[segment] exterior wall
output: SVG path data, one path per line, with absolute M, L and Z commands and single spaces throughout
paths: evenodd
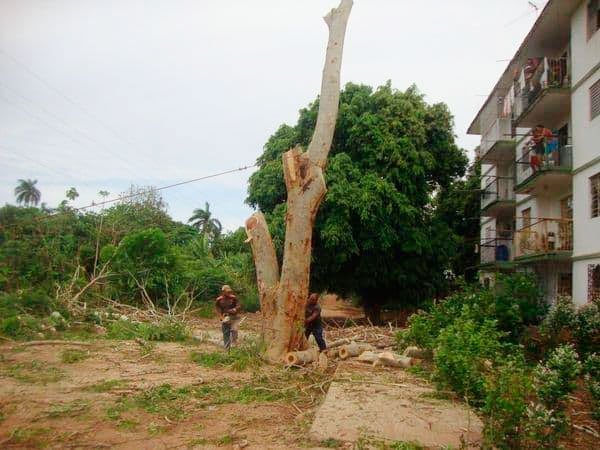
M 587 1 L 582 1 L 580 5 L 571 18 L 571 25 L 572 85 L 576 85 L 588 72 L 597 65 L 600 58 L 600 30 L 595 33 L 588 41 L 587 36 Z
M 597 31 L 588 41 L 587 32 L 587 1 L 583 1 L 572 17 L 571 22 L 572 76 L 573 93 L 571 98 L 573 147 L 573 164 L 575 173 L 573 179 L 574 246 L 573 253 L 573 299 L 578 304 L 585 304 L 588 300 L 588 266 L 592 264 L 600 264 L 600 225 L 600 218 L 591 218 L 590 177 L 600 173 L 600 116 L 590 121 L 590 98 L 589 89 L 591 85 L 600 79 L 600 31 Z
M 600 116 L 597 116 L 594 120 L 590 120 L 590 94 L 589 89 L 592 84 L 600 80 L 600 67 L 592 75 L 573 92 L 571 97 L 572 107 L 572 121 L 573 125 L 572 129 L 573 143 L 573 168 L 576 170 L 588 163 L 596 158 L 600 157 Z M 598 64 L 600 61 L 600 49 L 598 55 L 595 59 Z
M 588 284 L 589 280 L 588 275 L 588 269 L 589 265 L 595 265 L 600 264 L 600 255 L 599 257 L 583 260 L 578 260 L 573 263 L 573 299 L 576 304 L 581 306 L 588 302 Z

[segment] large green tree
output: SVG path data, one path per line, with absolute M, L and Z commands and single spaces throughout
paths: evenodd
M 22 204 L 26 206 L 34 206 L 40 203 L 41 198 L 41 194 L 39 190 L 36 186 L 37 180 L 26 179 L 28 180 L 18 179 L 18 184 L 14 191 L 16 198 L 17 203 Z
M 402 92 L 392 88 L 389 82 L 375 90 L 368 86 L 349 83 L 341 93 L 338 120 L 325 174 L 328 191 L 317 216 L 313 239 L 314 246 L 311 273 L 311 289 L 327 289 L 343 294 L 356 293 L 375 319 L 382 305 L 415 303 L 439 292 L 445 283 L 443 274 L 456 250 L 456 240 L 449 226 L 435 215 L 434 195 L 449 188 L 454 181 L 463 175 L 468 161 L 464 152 L 455 145 L 453 130 L 453 118 L 445 104 L 427 104 L 415 85 Z M 267 214 L 273 239 L 281 258 L 286 209 L 286 191 L 283 177 L 281 154 L 294 145 L 307 146 L 313 133 L 319 104 L 319 99 L 300 111 L 299 121 L 295 126 L 283 125 L 271 136 L 258 160 L 259 168 L 250 178 L 247 202 Z

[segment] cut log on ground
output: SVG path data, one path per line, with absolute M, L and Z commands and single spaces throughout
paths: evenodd
M 340 347 L 339 353 L 339 357 L 344 360 L 350 357 L 355 357 L 368 350 L 372 350 L 373 348 L 371 345 L 367 344 L 356 343 L 352 343 L 347 345 Z
M 286 364 L 291 365 L 295 365 L 299 366 L 308 364 L 318 360 L 319 356 L 319 351 L 315 348 L 311 348 L 307 350 L 291 352 L 287 353 L 285 360 Z
M 390 352 L 384 352 L 379 355 L 377 360 L 373 365 L 384 365 L 392 367 L 408 368 L 416 364 L 416 360 L 413 358 L 403 356 Z

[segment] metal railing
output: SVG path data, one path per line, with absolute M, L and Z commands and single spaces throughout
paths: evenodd
M 487 238 L 482 240 L 480 245 L 481 251 L 480 262 L 483 264 L 495 262 L 504 262 L 512 260 L 512 248 L 513 240 L 511 231 L 506 233 L 510 236 L 503 238 Z
M 573 224 L 572 219 L 556 219 L 538 218 L 532 223 L 520 229 L 515 232 L 515 257 L 521 257 L 542 254 L 555 253 L 561 251 L 572 251 L 573 247 Z
M 496 201 L 510 201 L 515 200 L 514 185 L 515 179 L 514 177 L 489 175 L 484 177 L 489 179 L 489 181 L 484 188 L 481 200 L 481 209 L 485 208 Z
M 558 137 L 553 139 L 550 143 L 545 144 L 543 154 L 541 149 L 536 151 L 535 145 L 532 140 L 526 143 L 522 150 L 522 154 L 516 161 L 516 181 L 518 186 L 540 172 L 556 170 L 568 170 L 572 169 L 572 157 L 573 149 L 569 138 Z
M 570 87 L 570 76 L 567 58 L 550 58 L 544 57 L 529 77 L 522 75 L 525 79 L 525 83 L 520 93 L 522 101 L 518 113 L 521 113 L 534 103 L 544 90 L 550 88 L 566 88 Z M 527 69 L 524 67 L 525 74 Z
M 498 118 L 493 123 L 484 133 L 482 136 L 480 147 L 480 155 L 483 156 L 499 141 L 507 141 L 511 139 L 511 122 L 510 118 Z

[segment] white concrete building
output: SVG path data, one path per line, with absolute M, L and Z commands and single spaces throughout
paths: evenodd
M 583 304 L 600 295 L 600 0 L 550 0 L 473 121 L 467 132 L 482 136 L 478 156 L 482 161 L 481 244 L 481 281 L 491 280 L 498 271 L 530 271 L 536 273 L 548 301 L 553 301 L 559 295 L 571 295 L 576 303 Z M 533 129 L 542 124 L 535 136 Z

